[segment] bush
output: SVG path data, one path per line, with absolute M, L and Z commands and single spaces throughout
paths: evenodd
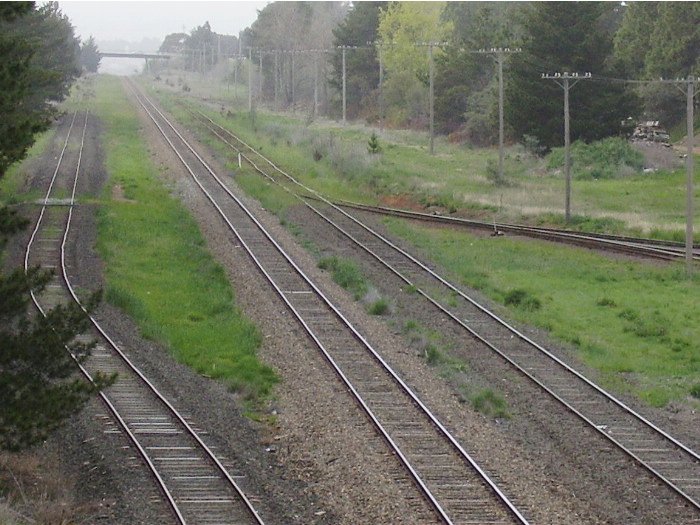
M 369 138 L 368 145 L 368 152 L 371 154 L 377 154 L 381 153 L 382 149 L 379 143 L 378 137 L 374 131 Z
M 341 260 L 334 256 L 321 259 L 318 264 L 319 268 L 330 271 L 335 282 L 343 288 L 351 292 L 357 301 L 367 293 L 367 285 L 362 276 L 359 270 L 355 264 L 349 261 Z
M 438 364 L 443 361 L 443 357 L 441 352 L 432 344 L 428 343 L 425 347 L 424 352 L 426 360 L 429 366 L 434 366 Z
M 527 153 L 533 156 L 537 157 L 541 157 L 545 155 L 547 148 L 541 145 L 539 139 L 532 135 L 524 134 L 521 143 Z
M 379 299 L 371 304 L 368 308 L 367 312 L 373 315 L 383 315 L 389 311 L 389 302 L 385 299 Z
M 599 306 L 614 307 L 618 306 L 617 305 L 615 301 L 609 298 L 605 297 L 599 299 L 596 304 Z
M 506 294 L 505 299 L 505 304 L 511 306 L 519 307 L 525 310 L 533 311 L 541 308 L 541 301 L 529 292 L 522 289 L 513 289 Z
M 612 137 L 587 144 L 578 140 L 572 144 L 571 149 L 572 164 L 575 168 L 575 175 L 577 179 L 608 179 L 636 173 L 644 167 L 644 156 L 632 147 L 626 140 L 618 137 Z M 565 163 L 565 148 L 554 148 L 547 158 L 547 169 L 552 170 L 563 168 Z
M 502 397 L 490 389 L 485 389 L 471 396 L 470 400 L 473 408 L 479 412 L 486 415 L 490 415 L 497 418 L 510 418 L 510 415 L 507 409 L 507 403 Z
M 700 399 L 700 383 L 697 383 L 690 388 L 690 392 L 691 396 L 697 399 Z

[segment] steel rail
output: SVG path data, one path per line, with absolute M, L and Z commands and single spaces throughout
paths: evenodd
M 139 453 L 157 482 L 159 488 L 164 495 L 171 509 L 181 525 L 186 525 L 186 521 L 180 512 L 171 494 L 155 466 L 114 405 L 104 392 L 100 390 L 99 395 L 101 399 Z M 24 267 L 26 273 L 29 269 L 29 256 L 36 236 L 40 230 L 57 175 L 63 159 L 78 110 L 74 114 L 61 152 L 42 205 L 40 214 L 25 251 Z M 61 271 L 65 284 L 69 283 L 65 268 L 65 246 L 71 222 L 73 207 L 75 203 L 75 193 L 78 181 L 88 117 L 88 110 L 86 112 L 78 158 L 70 201 L 69 212 L 61 243 Z M 77 365 L 81 372 L 90 383 L 94 385 L 95 381 L 89 372 L 72 352 L 67 345 L 65 348 Z M 47 313 L 33 290 L 31 290 L 30 295 L 35 306 L 42 316 L 46 317 Z M 85 310 L 80 302 L 74 296 L 81 309 Z
M 453 217 L 382 206 L 371 205 L 341 200 L 332 203 L 343 207 L 380 214 L 438 223 L 503 232 L 508 232 L 553 241 L 615 251 L 665 260 L 674 261 L 685 256 L 683 247 L 671 241 L 593 233 L 594 232 L 578 232 L 571 230 L 557 229 L 502 223 L 492 223 L 457 217 Z M 695 253 L 694 259 L 700 260 L 700 254 Z
M 699 462 L 700 455 L 587 378 L 547 350 L 457 288 L 413 256 L 367 226 L 332 202 L 279 168 L 275 164 L 228 130 L 216 123 L 200 111 L 195 111 L 204 118 L 250 150 L 288 180 L 346 217 L 375 237 L 401 254 L 448 288 L 459 295 L 482 312 L 507 329 L 521 340 L 536 349 L 571 374 L 644 425 Z M 579 418 L 608 440 L 696 508 L 700 510 L 700 503 L 684 491 L 664 475 L 602 429 L 591 420 L 522 367 L 504 352 L 479 334 L 422 290 L 378 255 L 308 203 L 305 204 L 313 211 L 377 260 L 410 286 L 416 287 L 418 292 L 434 305 L 523 374 Z M 269 179 L 276 180 L 265 173 L 237 147 L 228 143 L 260 173 Z M 215 131 L 209 130 L 218 135 Z
M 218 184 L 249 218 L 290 265 L 316 293 L 333 313 L 351 332 L 356 339 L 361 342 L 373 357 L 420 409 L 467 463 L 475 470 L 512 517 L 522 524 L 528 523 L 525 517 L 436 417 L 409 387 L 316 285 L 298 266 L 241 201 L 223 182 L 150 99 L 137 93 L 136 89 L 132 87 L 139 102 L 147 113 L 207 198 L 217 210 L 261 272 L 271 284 L 320 349 L 337 374 L 404 465 L 418 486 L 445 523 L 453 523 L 445 512 L 383 426 L 364 401 L 325 347 L 273 279 L 210 193 L 203 186 L 150 111 L 139 98 L 143 98 L 159 115 L 172 131 L 192 153 Z
M 68 275 L 65 260 L 66 247 L 71 226 L 86 130 L 88 113 L 86 116 L 71 193 L 70 204 L 60 248 L 61 276 L 71 298 L 84 312 L 92 325 L 117 355 L 122 363 L 137 377 L 178 422 L 182 425 L 220 472 L 222 476 L 239 494 L 246 504 L 248 512 L 252 515 L 258 525 L 264 525 L 264 523 L 245 495 L 220 461 L 186 420 L 168 400 L 133 363 L 84 306 L 77 295 Z M 189 523 L 186 519 L 171 490 L 148 453 L 108 395 L 101 390 L 100 397 L 141 456 L 157 483 L 176 519 L 182 525 Z M 25 272 L 28 268 L 29 251 L 41 224 L 69 137 L 68 136 L 45 198 L 40 217 L 28 245 L 25 257 Z M 94 378 L 82 363 L 71 353 L 72 357 L 87 380 L 94 384 Z M 32 300 L 42 315 L 46 316 L 46 312 L 32 290 Z

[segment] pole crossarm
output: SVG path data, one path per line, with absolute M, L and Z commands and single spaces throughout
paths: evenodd
M 566 90 L 565 83 L 568 83 L 568 88 L 570 88 L 577 84 L 581 80 L 592 79 L 592 74 L 589 72 L 583 73 L 582 75 L 578 73 L 571 73 L 565 72 L 563 73 L 556 73 L 550 74 L 546 73 L 542 73 L 541 76 L 542 79 L 551 79 L 561 87 Z M 565 82 L 572 80 L 574 82 Z

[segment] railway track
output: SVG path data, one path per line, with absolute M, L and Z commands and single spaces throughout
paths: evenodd
M 402 249 L 348 212 L 299 182 L 232 133 L 198 111 L 194 112 L 210 132 L 243 156 L 261 175 L 277 183 L 295 195 L 313 212 L 381 264 L 386 269 L 446 315 L 457 325 L 486 348 L 495 353 L 544 392 L 614 445 L 680 497 L 683 503 L 700 513 L 700 455 L 626 405 L 620 400 L 591 381 L 541 345 L 526 336 L 437 273 L 426 264 Z
M 520 235 L 590 248 L 612 251 L 643 257 L 672 261 L 683 259 L 685 255 L 685 245 L 679 242 L 588 232 L 579 232 L 571 230 L 535 227 L 513 224 L 487 222 L 448 216 L 439 215 L 381 206 L 374 206 L 346 201 L 333 201 L 336 205 L 346 209 L 354 209 L 379 214 L 454 226 Z M 693 248 L 693 257 L 694 261 L 700 261 L 700 247 L 696 244 Z
M 183 525 L 225 523 L 264 525 L 263 521 L 232 475 L 192 426 L 135 366 L 102 327 L 94 317 L 90 316 L 91 329 L 77 338 L 82 342 L 96 341 L 97 345 L 89 358 L 78 366 L 89 382 L 99 372 L 119 374 L 116 383 L 99 394 L 103 402 L 148 468 L 172 513 L 162 519 Z M 70 279 L 69 270 L 66 266 L 66 247 L 69 241 L 74 210 L 79 204 L 76 197 L 89 114 L 76 111 L 74 115 L 54 172 L 43 200 L 38 218 L 25 252 L 25 270 L 35 266 L 54 270 L 53 278 L 42 294 L 31 294 L 35 305 L 43 315 L 55 306 L 75 301 L 83 308 Z M 82 133 L 78 142 L 72 135 L 77 120 L 82 122 Z M 57 198 L 67 193 L 69 198 Z
M 132 92 L 196 183 L 276 292 L 316 345 L 362 411 L 372 423 L 427 503 L 434 520 L 448 524 L 487 523 L 528 523 L 526 517 L 448 431 L 398 375 L 271 236 L 251 212 L 206 163 L 155 105 L 132 84 Z

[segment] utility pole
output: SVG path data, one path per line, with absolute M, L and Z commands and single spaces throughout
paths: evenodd
M 366 43 L 368 47 L 376 47 L 377 51 L 377 56 L 379 64 L 379 81 L 378 85 L 379 95 L 378 99 L 379 107 L 379 113 L 380 133 L 384 132 L 384 119 L 385 115 L 383 90 L 384 78 L 384 64 L 383 47 L 396 44 L 379 41 L 370 41 Z
M 317 116 L 318 100 L 318 54 L 314 52 L 314 94 L 313 117 L 315 120 Z
M 696 94 L 695 86 L 698 79 L 694 77 L 689 77 L 686 79 L 680 79 L 674 82 L 677 84 L 687 83 L 686 89 L 687 135 L 686 144 L 687 148 L 686 159 L 686 168 L 687 172 L 686 181 L 686 218 L 685 249 L 686 271 L 688 277 L 691 277 L 693 272 L 693 239 L 694 217 L 694 183 L 693 179 L 694 175 L 694 98 Z
M 296 109 L 295 102 L 296 102 L 295 97 L 295 55 L 292 49 L 291 56 L 291 94 L 292 110 L 294 113 Z
M 693 233 L 694 211 L 693 200 L 694 186 L 693 182 L 694 168 L 694 104 L 695 86 L 694 77 L 688 78 L 687 93 L 687 160 L 686 209 L 686 269 L 688 276 L 692 276 L 693 254 Z
M 238 102 L 238 72 L 240 64 L 240 57 L 239 55 L 236 59 L 234 71 L 234 94 L 236 102 Z
M 252 47 L 248 47 L 249 54 L 248 55 L 248 109 L 250 113 L 252 110 Z
M 259 92 L 258 96 L 262 101 L 263 81 L 263 54 L 262 50 L 260 50 L 259 59 L 259 76 L 260 74 L 259 83 Z M 262 104 L 262 102 L 259 103 Z
M 568 224 L 571 218 L 571 167 L 570 144 L 570 127 L 569 104 L 569 90 L 578 83 L 579 80 L 592 78 L 591 73 L 586 73 L 581 76 L 577 73 L 571 73 L 565 72 L 563 73 L 554 73 L 553 75 L 542 73 L 541 78 L 554 80 L 564 91 L 564 123 L 565 145 L 565 219 Z
M 434 155 L 434 66 L 433 45 L 432 41 L 429 45 L 429 102 L 430 124 L 430 148 L 429 146 L 430 155 Z
M 504 55 L 507 54 L 522 52 L 520 48 L 513 49 L 507 48 L 492 48 L 487 50 L 483 49 L 476 52 L 478 53 L 495 55 L 498 68 L 499 96 L 499 152 L 498 179 L 501 183 L 505 180 L 504 171 L 504 93 L 503 70 Z
M 429 149 L 430 155 L 434 155 L 434 57 L 433 48 L 436 46 L 444 46 L 449 44 L 446 42 L 429 42 L 425 43 L 416 43 L 417 46 L 427 46 L 429 49 L 429 102 L 430 134 Z
M 380 133 L 383 133 L 384 129 L 384 111 L 383 88 L 383 63 L 382 48 L 380 45 L 378 48 L 379 70 L 379 107 Z
M 342 122 L 344 126 L 346 122 L 346 56 L 347 46 L 341 46 L 342 52 Z
M 274 103 L 276 111 L 279 107 L 279 98 L 278 100 L 279 91 L 278 87 L 279 81 L 279 51 L 275 49 L 274 56 Z

